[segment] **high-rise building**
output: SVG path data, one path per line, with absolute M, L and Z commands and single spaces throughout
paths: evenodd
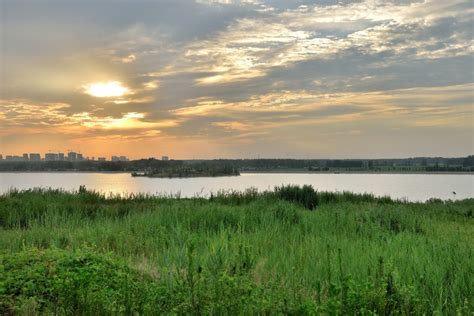
M 6 161 L 23 161 L 23 157 L 22 156 L 8 155 L 6 157 Z
M 77 161 L 83 161 L 84 159 L 82 154 L 80 153 L 78 153 L 77 156 Z
M 29 156 L 29 160 L 32 161 L 41 161 L 41 157 L 39 153 L 30 153 Z
M 3 157 L 1 153 L 0 156 L 0 161 L 3 160 Z
M 169 159 L 169 157 L 167 156 L 162 156 L 162 161 L 168 161 Z
M 63 161 L 65 157 L 64 158 L 64 153 L 58 153 L 58 159 L 59 161 Z
M 23 159 L 24 161 L 28 161 L 29 159 L 29 157 L 27 153 L 24 153 L 23 155 Z
M 77 159 L 77 153 L 75 152 L 69 152 L 67 156 L 69 161 L 76 161 Z
M 56 153 L 46 153 L 45 156 L 45 161 L 54 161 L 58 160 L 58 154 Z

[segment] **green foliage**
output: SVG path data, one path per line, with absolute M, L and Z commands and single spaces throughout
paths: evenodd
M 159 204 L 165 204 L 172 203 L 177 197 L 137 195 L 122 196 L 116 195 L 107 196 L 101 193 L 87 190 L 86 186 L 80 186 L 75 196 L 60 190 L 31 189 L 19 192 L 14 190 L 0 197 L 0 219 L 0 227 L 11 228 L 26 228 L 35 223 L 41 222 L 48 218 L 55 218 L 59 220 L 72 217 L 79 219 L 88 219 L 92 220 L 98 217 L 120 218 L 126 216 L 133 210 L 134 213 L 147 210 L 148 205 L 152 202 Z M 221 191 L 216 194 L 211 194 L 209 201 L 221 204 L 236 206 L 259 202 L 263 202 L 267 204 L 273 204 L 280 200 L 287 201 L 311 210 L 323 204 L 350 202 L 351 203 L 368 203 L 373 202 L 383 204 L 394 204 L 393 200 L 388 197 L 379 198 L 369 194 L 358 195 L 348 192 L 339 193 L 317 192 L 310 186 L 306 185 L 302 187 L 287 185 L 288 186 L 275 187 L 273 191 L 258 192 L 254 187 L 243 191 Z M 215 210 L 216 216 L 220 216 L 219 211 Z M 194 199 L 198 202 L 205 199 Z
M 392 204 L 396 202 L 400 204 L 404 202 L 399 200 L 397 201 L 392 200 L 389 196 L 377 197 L 372 194 L 368 193 L 358 194 L 350 192 L 341 192 L 343 193 L 335 192 L 319 192 L 319 199 L 321 204 L 332 203 L 341 203 L 345 202 L 354 203 L 369 203 L 373 202 L 383 204 Z
M 185 165 L 171 166 L 165 166 L 158 168 L 149 168 L 143 172 L 133 172 L 131 176 L 140 176 L 162 178 L 172 178 L 195 177 L 207 177 L 230 176 L 236 176 L 240 175 L 238 169 L 229 164 L 209 163 L 202 162 L 200 163 L 194 163 Z
M 204 160 L 175 160 L 163 161 L 152 158 L 129 161 L 95 161 L 91 160 L 79 161 L 12 161 L 0 160 L 0 171 L 8 172 L 17 171 L 117 171 L 128 172 L 145 171 L 160 177 L 175 176 L 196 176 L 200 175 L 213 176 L 224 174 L 229 175 L 233 174 L 237 175 L 239 171 L 261 172 L 272 171 L 286 171 L 290 170 L 297 171 L 338 172 L 444 172 L 474 172 L 474 155 L 465 157 L 451 158 L 434 157 L 430 158 L 421 157 L 415 158 L 391 159 L 346 159 L 342 160 L 322 159 L 226 159 Z
M 310 210 L 314 209 L 318 205 L 319 197 L 317 193 L 311 185 L 305 185 L 301 187 L 294 185 L 285 185 L 287 186 L 275 187 L 275 194 L 277 198 L 292 202 L 295 202 Z
M 144 311 L 149 302 L 153 297 L 155 288 L 151 282 L 151 278 L 147 278 L 132 270 L 119 259 L 113 259 L 106 255 L 99 255 L 87 249 L 78 251 L 70 252 L 57 249 L 50 249 L 42 251 L 35 249 L 30 249 L 10 255 L 0 256 L 0 263 L 1 270 L 0 279 L 2 286 L 0 293 L 0 314 L 20 313 L 27 309 L 34 313 L 85 314 L 139 313 Z
M 430 201 L 426 203 L 413 203 L 357 194 L 316 192 L 311 188 L 286 186 L 267 192 L 258 192 L 254 189 L 243 192 L 221 192 L 209 198 L 181 199 L 141 195 L 121 196 L 105 196 L 83 188 L 74 193 L 52 190 L 13 191 L 0 197 L 0 314 L 152 314 L 156 313 L 199 314 L 327 314 L 333 315 L 366 314 L 402 315 L 415 314 L 446 314 L 471 315 L 474 311 L 473 283 L 474 267 L 474 238 L 473 199 L 458 201 Z M 307 211 L 316 205 L 316 211 Z

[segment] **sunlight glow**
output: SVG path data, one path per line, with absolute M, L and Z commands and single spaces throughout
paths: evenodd
M 95 116 L 93 113 L 87 112 L 82 112 L 72 115 L 71 120 L 85 127 L 90 128 L 108 130 L 142 129 L 144 134 L 148 130 L 152 129 L 155 130 L 158 128 L 174 127 L 178 125 L 178 121 L 174 120 L 148 121 L 143 121 L 147 113 L 133 112 L 124 113 L 121 117 L 114 117 L 110 116 L 102 117 Z
M 122 83 L 115 81 L 108 82 L 101 82 L 93 83 L 83 86 L 85 93 L 95 97 L 119 97 L 130 93 L 130 90 L 122 85 Z

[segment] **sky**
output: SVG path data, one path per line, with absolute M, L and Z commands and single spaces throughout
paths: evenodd
M 474 153 L 474 61 L 473 57 L 474 3 L 469 0 L 337 0 L 93 0 L 30 1 L 20 0 L 0 0 L 0 154 L 10 154 L 79 151 L 88 156 L 126 155 L 132 158 L 169 156 L 176 159 L 221 158 L 373 158 L 431 156 L 466 156 Z

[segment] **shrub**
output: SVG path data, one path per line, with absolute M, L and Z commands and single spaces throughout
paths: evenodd
M 34 313 L 85 314 L 138 313 L 143 312 L 146 303 L 151 298 L 152 288 L 151 280 L 128 267 L 119 261 L 113 260 L 106 255 L 99 255 L 89 250 L 82 250 L 73 252 L 55 249 L 43 250 L 32 249 L 0 257 L 0 315 L 21 313 L 27 310 Z
M 284 185 L 279 187 L 275 187 L 274 193 L 277 198 L 291 202 L 295 202 L 310 210 L 316 208 L 319 203 L 319 198 L 316 190 L 310 185 L 303 185 L 302 187 L 295 185 Z

